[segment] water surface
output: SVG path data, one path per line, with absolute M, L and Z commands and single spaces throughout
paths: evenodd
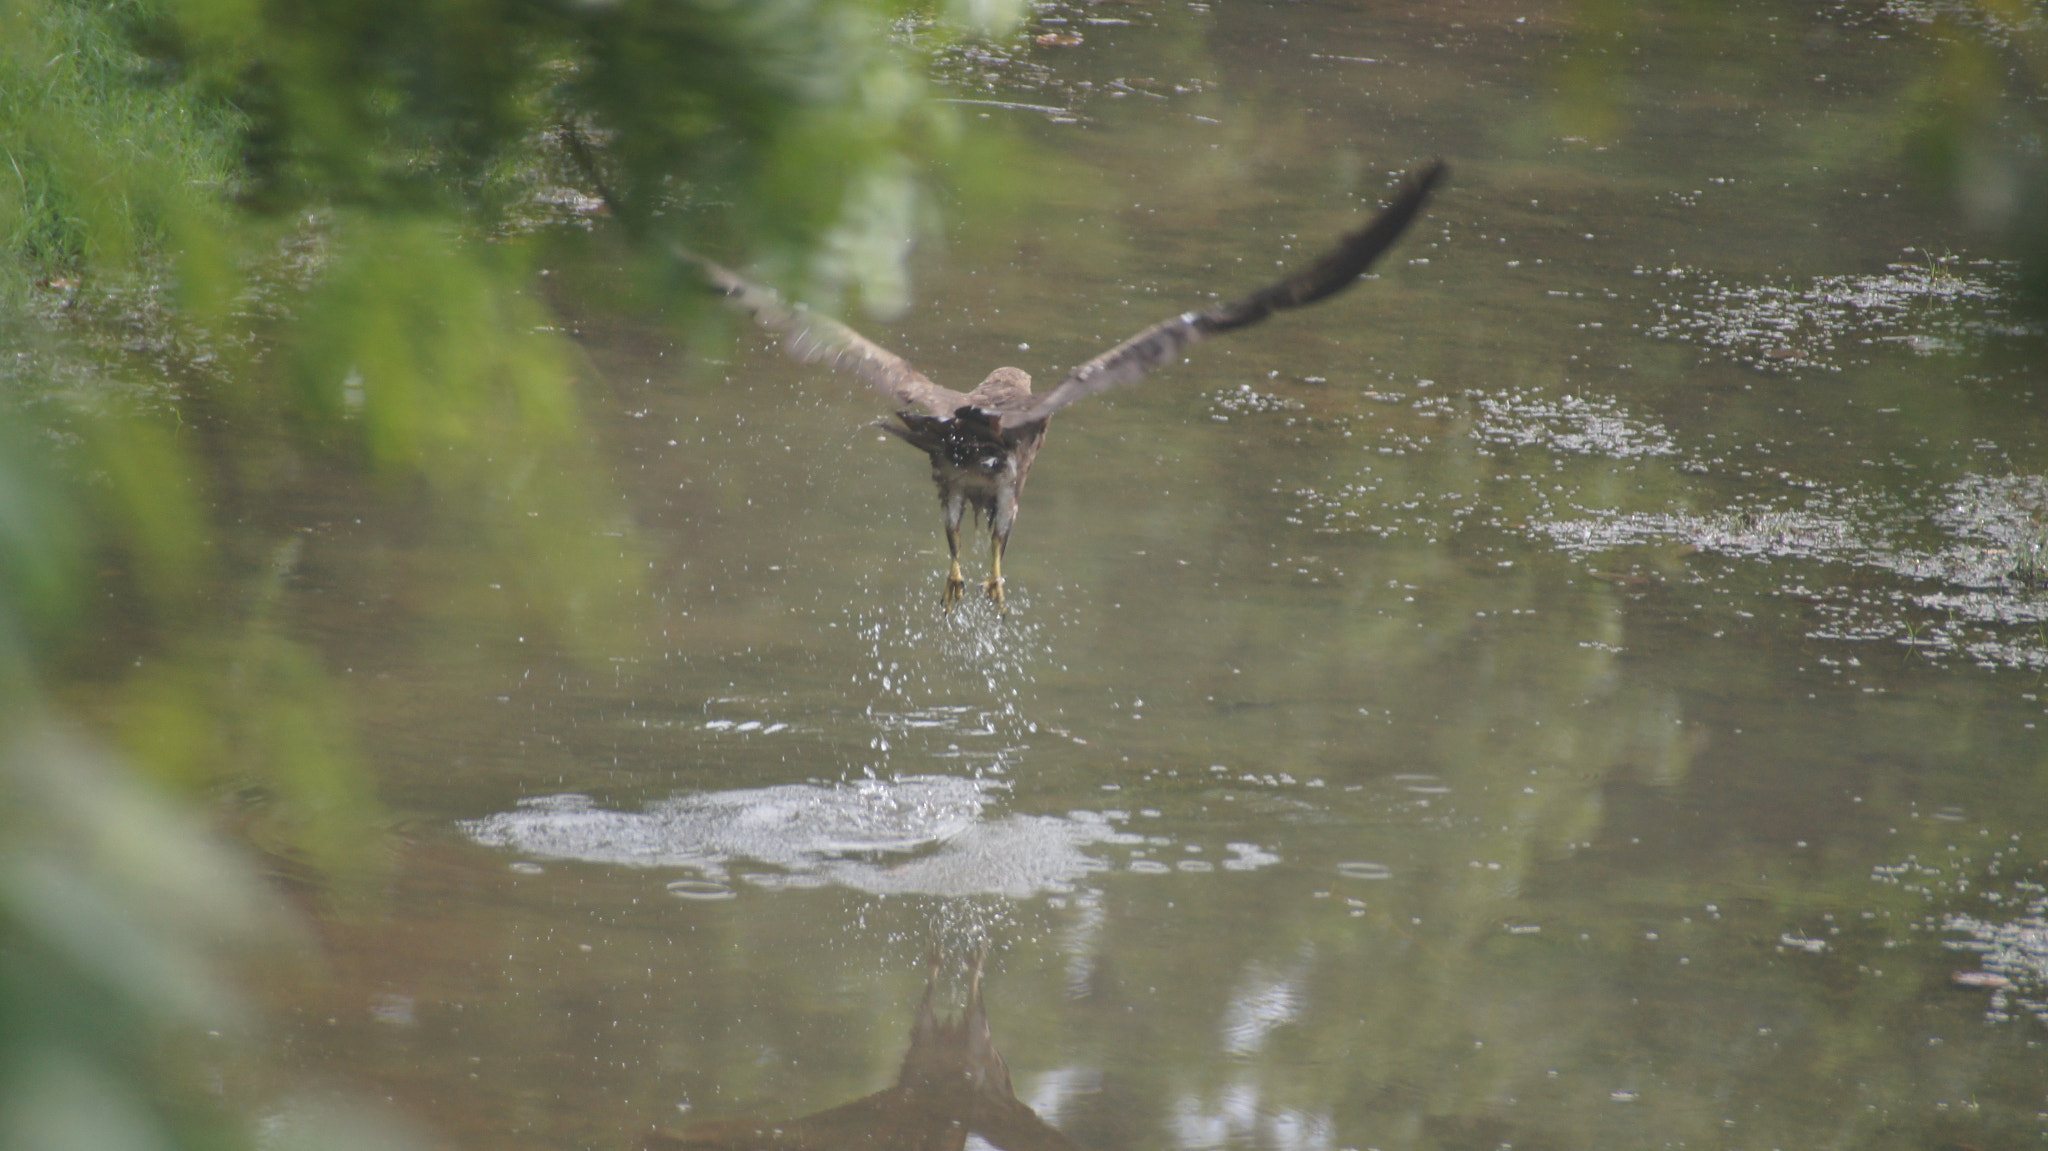
M 1108 3 L 1044 8 L 1024 41 L 947 57 L 941 75 L 969 120 L 1013 133 L 1043 173 L 1003 221 L 967 220 L 921 255 L 914 307 L 861 325 L 943 383 L 965 388 L 1005 362 L 1047 381 L 1143 325 L 1296 265 L 1373 208 L 1402 171 L 1444 155 L 1453 179 L 1375 277 L 1347 296 L 1199 348 L 1189 362 L 1055 420 L 1007 557 L 1012 614 L 937 610 L 944 551 L 924 461 L 868 427 L 880 408 L 857 382 L 785 361 L 760 337 L 689 347 L 655 326 L 589 317 L 583 329 L 603 405 L 592 415 L 650 569 L 632 639 L 595 653 L 516 633 L 455 655 L 372 610 L 437 570 L 434 542 L 317 507 L 295 608 L 352 648 L 386 800 L 401 816 L 386 899 L 324 914 L 332 978 L 289 1008 L 294 1061 L 398 1104 L 457 1147 L 626 1147 L 654 1124 L 812 1113 L 891 1082 L 933 941 L 990 943 L 989 1008 L 1020 1095 L 1087 1148 L 2016 1146 L 2040 1141 L 2047 989 L 2041 669 L 2048 655 L 2039 337 L 2006 301 L 2011 272 L 1899 183 L 1887 141 L 1926 56 L 1912 15 L 1847 6 L 1747 8 L 1720 21 L 1647 12 L 1612 30 L 1552 7 Z

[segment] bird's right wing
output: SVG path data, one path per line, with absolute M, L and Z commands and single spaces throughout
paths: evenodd
M 1047 419 L 1061 407 L 1114 386 L 1135 382 L 1156 368 L 1175 362 L 1185 346 L 1211 335 L 1254 324 L 1281 310 L 1314 303 L 1350 287 L 1410 224 L 1445 171 L 1444 163 L 1437 160 L 1409 178 L 1392 203 L 1367 225 L 1345 237 L 1313 267 L 1240 299 L 1199 312 L 1188 312 L 1154 325 L 1075 369 L 1026 412 L 1003 419 L 1005 428 L 1017 428 Z
M 920 406 L 935 416 L 946 420 L 969 402 L 965 394 L 937 385 L 908 365 L 903 359 L 837 321 L 798 305 L 789 305 L 772 289 L 753 283 L 719 265 L 685 250 L 678 254 L 701 269 L 706 279 L 726 296 L 729 302 L 747 311 L 764 328 L 782 336 L 786 350 L 799 361 L 853 371 L 898 406 Z

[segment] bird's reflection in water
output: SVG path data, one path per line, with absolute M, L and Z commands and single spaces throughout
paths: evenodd
M 970 961 L 968 1001 L 958 1018 L 940 1018 L 933 1005 L 941 968 L 935 956 L 896 1085 L 883 1091 L 818 1113 L 783 1121 L 725 1120 L 695 1125 L 678 1135 L 656 1132 L 642 1146 L 649 1151 L 961 1151 L 971 1133 L 1002 1151 L 1080 1151 L 1079 1147 L 1015 1097 L 1007 1065 L 993 1043 L 981 987 L 982 954 Z

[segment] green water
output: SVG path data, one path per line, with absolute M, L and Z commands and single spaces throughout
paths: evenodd
M 408 629 L 407 597 L 458 584 L 486 617 L 521 573 L 464 569 L 390 510 L 366 523 L 344 496 L 303 509 L 306 550 L 288 605 L 350 659 L 394 832 L 388 890 L 320 916 L 332 964 L 318 985 L 280 993 L 292 1066 L 393 1103 L 456 1147 L 613 1148 L 698 1118 L 799 1116 L 890 1082 L 934 941 L 988 941 L 991 1015 L 1021 1096 L 1088 1148 L 2015 1147 L 2042 1141 L 2048 827 L 2042 687 L 2048 600 L 2022 576 L 2048 530 L 2038 339 L 2013 317 L 1978 240 L 1899 186 L 1888 143 L 1925 56 L 1915 23 L 1874 10 L 1769 8 L 1573 29 L 1555 12 L 1317 4 L 1106 4 L 1045 9 L 1032 32 L 1079 31 L 1084 42 L 949 60 L 950 91 L 969 117 L 1020 139 L 1020 204 L 926 248 L 910 312 L 861 327 L 952 387 L 1008 362 L 1048 382 L 1125 334 L 1297 264 L 1372 209 L 1400 172 L 1443 155 L 1453 178 L 1372 281 L 1328 303 L 1213 342 L 1144 385 L 1068 409 L 1052 425 L 1006 563 L 1013 613 L 938 612 L 945 553 L 924 460 L 869 428 L 881 406 L 857 381 L 791 363 L 755 334 L 692 348 L 650 324 L 586 317 L 597 430 L 650 570 L 629 641 L 575 656 L 541 633 L 452 650 Z

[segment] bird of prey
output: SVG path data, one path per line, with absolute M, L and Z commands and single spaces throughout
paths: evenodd
M 1000 366 L 969 393 L 937 385 L 894 354 L 828 317 L 786 303 L 773 291 L 692 255 L 712 284 L 767 329 L 783 336 L 787 348 L 798 360 L 854 371 L 898 407 L 877 426 L 928 454 L 943 511 L 950 565 L 942 602 L 948 610 L 964 599 L 965 583 L 959 561 L 959 530 L 970 506 L 991 530 L 991 567 L 982 589 L 1000 612 L 1004 604 L 1003 554 L 1018 512 L 1020 496 L 1053 414 L 1071 403 L 1115 386 L 1133 383 L 1155 369 L 1174 362 L 1185 347 L 1206 337 L 1258 323 L 1277 311 L 1316 303 L 1351 286 L 1409 225 L 1447 169 L 1439 160 L 1410 175 L 1389 206 L 1306 270 L 1235 301 L 1163 320 L 1076 368 L 1051 390 L 1035 395 L 1026 371 Z
M 995 1046 L 982 989 L 983 951 L 972 956 L 966 1007 L 958 1017 L 940 1016 L 933 1005 L 942 963 L 934 954 L 926 989 L 913 1023 L 910 1041 L 895 1086 L 831 1109 L 796 1118 L 767 1122 L 733 1119 L 697 1124 L 676 1136 L 658 1130 L 647 1135 L 641 1151 L 964 1151 L 970 1133 L 1000 1151 L 1084 1151 L 1015 1096 L 1009 1066 Z

